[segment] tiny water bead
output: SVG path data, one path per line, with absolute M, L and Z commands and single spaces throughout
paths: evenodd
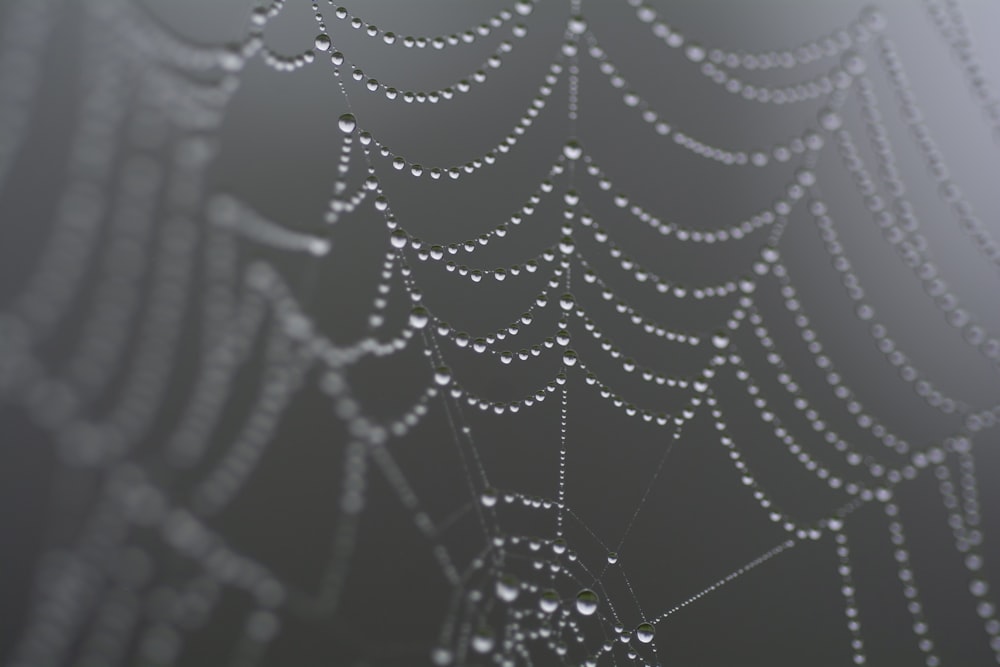
M 520 584 L 516 577 L 512 575 L 505 575 L 496 582 L 496 592 L 498 597 L 505 602 L 512 602 L 516 600 L 520 593 Z
M 327 34 L 319 34 L 314 41 L 315 48 L 319 51 L 324 52 L 328 51 L 332 47 L 332 42 L 330 38 Z
M 339 117 L 338 122 L 339 128 L 343 133 L 348 134 L 353 133 L 357 126 L 356 117 L 351 113 L 345 113 Z
M 584 616 L 591 616 L 597 611 L 599 602 L 599 597 L 592 589 L 583 589 L 577 594 L 575 604 L 577 612 Z
M 714 347 L 720 350 L 726 349 L 730 343 L 730 338 L 727 332 L 721 331 L 712 335 L 712 343 Z
M 526 16 L 532 13 L 534 4 L 533 0 L 517 0 L 514 6 L 517 13 L 522 16 Z
M 635 636 L 639 642 L 647 644 L 653 641 L 655 634 L 655 630 L 652 624 L 648 623 L 643 623 L 636 627 Z
M 558 609 L 560 602 L 559 594 L 554 589 L 546 589 L 541 594 L 539 600 L 539 606 L 542 611 L 548 613 L 553 613 Z
M 405 248 L 409 240 L 408 234 L 403 229 L 394 229 L 390 235 L 390 241 L 393 247 L 397 249 L 401 249 Z
M 583 155 L 583 149 L 581 144 L 576 139 L 571 139 L 564 145 L 563 154 L 570 160 L 577 160 Z
M 489 652 L 493 649 L 495 642 L 495 638 L 493 632 L 488 628 L 481 628 L 473 635 L 471 644 L 474 651 L 484 654 Z
M 828 131 L 835 131 L 840 129 L 843 123 L 841 116 L 836 110 L 829 107 L 825 107 L 819 111 L 818 119 L 821 127 Z
M 452 663 L 454 659 L 452 651 L 446 648 L 438 647 L 431 652 L 432 663 L 438 667 L 446 667 Z
M 422 329 L 426 327 L 430 318 L 430 313 L 424 306 L 416 306 L 411 310 L 409 321 L 411 326 L 416 329 Z
M 452 372 L 450 368 L 446 366 L 440 366 L 435 370 L 434 377 L 434 382 L 440 386 L 445 386 L 451 383 L 452 379 Z

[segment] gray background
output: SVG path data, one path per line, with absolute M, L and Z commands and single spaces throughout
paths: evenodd
M 426 663 L 444 614 L 447 592 L 425 542 L 383 478 L 373 474 L 344 599 L 336 615 L 320 623 L 285 617 L 283 631 L 264 656 L 265 665 L 409 665 Z M 657 629 L 657 646 L 664 665 L 846 665 L 851 659 L 832 541 L 828 538 L 800 545 L 670 618 Z M 622 564 L 645 611 L 656 614 L 679 602 L 784 539 L 748 496 L 702 415 L 673 449 L 651 497 L 622 549 Z M 323 59 L 293 74 L 277 73 L 251 60 L 227 115 L 209 189 L 235 194 L 272 220 L 300 230 L 320 230 L 341 141 L 335 120 L 346 108 L 329 64 Z M 329 552 L 344 432 L 322 395 L 307 382 L 247 489 L 213 526 L 232 543 L 303 588 L 315 580 Z M 770 202 L 793 168 L 787 165 L 760 170 L 729 168 L 695 157 L 658 137 L 621 103 L 589 57 L 582 56 L 579 138 L 616 183 L 664 218 L 697 228 L 740 218 Z M 530 100 L 562 34 L 568 3 L 544 1 L 526 21 L 530 31 L 484 86 L 438 106 L 389 102 L 345 80 L 358 121 L 396 151 L 421 164 L 456 164 L 480 156 L 504 136 Z M 835 211 L 842 240 L 879 314 L 903 349 L 946 391 L 977 406 L 1000 400 L 996 374 L 951 330 L 865 213 L 831 146 L 826 147 L 817 171 Z M 754 104 L 724 93 L 632 18 L 625 2 L 584 0 L 589 24 L 634 87 L 676 127 L 723 146 L 762 147 L 800 130 L 815 117 L 815 103 L 777 107 Z M 500 223 L 537 185 L 566 138 L 565 83 L 561 83 L 533 129 L 498 165 L 456 182 L 408 179 L 380 159 L 375 163 L 396 215 L 413 234 L 436 242 L 470 239 Z M 956 430 L 959 420 L 934 413 L 899 381 L 857 320 L 811 222 L 799 207 L 780 246 L 806 309 L 848 383 L 884 422 L 922 446 Z M 0 660 L 16 646 L 42 545 L 72 540 L 76 519 L 59 497 L 74 484 L 46 449 L 46 436 L 13 407 L 3 410 L 1 599 L 7 616 L 0 628 Z M 617 542 L 662 451 L 666 433 L 625 418 L 570 374 L 567 501 L 604 541 Z M 1000 156 L 954 62 L 917 3 L 898 0 L 882 4 L 919 98 L 956 177 L 994 232 L 998 234 Z M 944 664 L 974 666 L 992 661 L 932 476 L 926 472 L 898 493 L 925 607 Z M 388 232 L 368 207 L 339 223 L 329 257 L 304 261 L 244 243 L 243 260 L 262 257 L 276 264 L 327 335 L 344 343 L 363 335 Z M 852 20 L 860 3 L 785 0 L 670 2 L 652 2 L 679 31 L 731 50 L 790 46 Z M 871 505 L 849 519 L 865 642 L 872 665 L 921 665 L 897 580 L 883 515 Z M 550 399 L 534 410 L 500 418 L 464 410 L 489 476 L 498 488 L 551 497 L 557 492 L 558 401 Z M 954 289 L 993 331 L 1000 329 L 995 274 L 980 260 L 934 195 L 932 181 L 905 136 L 883 84 L 880 99 L 936 258 Z M 726 371 L 717 388 L 721 398 L 736 406 L 730 425 L 751 466 L 776 502 L 804 520 L 823 517 L 847 498 L 832 493 L 790 460 Z M 438 52 L 387 47 L 352 30 L 324 6 L 335 47 L 383 82 L 414 89 L 445 86 L 478 66 L 500 37 Z M 760 243 L 752 239 L 729 248 L 679 245 L 622 216 L 591 185 L 579 188 L 620 244 L 661 275 L 692 282 L 729 277 L 738 263 L 748 266 Z M 427 305 L 437 316 L 468 332 L 487 332 L 512 321 L 541 286 L 542 275 L 473 285 L 412 259 Z M 390 449 L 430 515 L 441 520 L 471 501 L 439 400 L 429 419 Z M 503 7 L 501 2 L 379 0 L 350 5 L 353 12 L 401 34 L 446 34 L 474 24 Z M 411 402 L 430 377 L 419 349 L 388 360 L 364 362 L 349 375 L 369 413 L 387 418 Z M 772 278 L 757 291 L 780 348 L 816 405 L 863 451 L 877 451 L 828 392 L 783 309 Z M 223 43 L 244 35 L 251 1 L 144 0 L 150 12 L 179 33 L 199 42 Z M 472 391 L 501 401 L 522 395 L 558 370 L 557 355 L 510 366 L 444 345 L 457 379 Z M 57 144 L 61 81 L 71 77 L 72 24 L 54 49 L 47 104 L 21 175 L 38 194 L 61 153 Z M 10 189 L 0 194 L 3 217 L 3 294 L 15 294 L 46 227 L 29 221 L 30 201 Z M 700 366 L 685 347 L 656 344 L 630 329 L 586 287 L 577 294 L 608 334 L 641 363 L 683 373 Z M 235 595 L 224 599 L 208 626 L 186 637 L 180 665 L 224 665 L 246 614 L 246 601 Z M 550 202 L 527 224 L 468 260 L 475 267 L 520 263 L 559 238 L 558 210 Z M 683 328 L 716 328 L 725 305 L 666 301 L 618 276 L 617 291 L 654 319 Z M 988 574 L 1000 571 L 997 437 L 988 431 L 976 439 Z M 286 54 L 309 48 L 317 28 L 306 3 L 292 3 L 266 30 L 267 45 Z M 678 400 L 623 374 L 588 341 L 576 343 L 590 367 L 643 405 Z M 986 64 L 999 62 L 989 27 L 1000 24 L 1000 4 L 973 0 L 965 3 Z M 459 552 L 476 552 L 484 539 L 468 514 L 444 540 Z M 502 509 L 499 523 L 507 532 L 552 534 L 552 523 Z M 823 451 L 771 383 L 764 390 L 815 452 Z M 762 379 L 770 372 L 746 330 L 736 338 Z M 544 317 L 512 344 L 521 347 L 552 331 L 550 316 Z M 612 267 L 588 240 L 580 246 L 609 279 Z M 582 539 L 574 545 L 583 559 L 599 563 L 602 553 Z M 400 300 L 390 307 L 390 329 L 405 317 L 407 305 Z M 544 651 L 535 664 L 560 664 Z M 608 588 L 625 590 L 613 576 Z

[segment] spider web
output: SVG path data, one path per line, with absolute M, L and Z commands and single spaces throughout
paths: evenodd
M 53 454 L 38 465 L 47 501 L 9 648 L 10 665 L 380 664 L 509 665 L 991 664 L 1000 662 L 1000 626 L 990 582 L 989 489 L 979 485 L 1000 407 L 995 381 L 1000 345 L 947 241 L 961 233 L 977 267 L 996 274 L 1000 245 L 931 130 L 932 117 L 884 12 L 868 7 L 826 34 L 777 50 L 743 51 L 700 42 L 672 24 L 671 9 L 634 1 L 509 4 L 471 25 L 426 38 L 391 32 L 366 14 L 386 9 L 276 0 L 259 8 L 233 2 L 237 39 L 221 44 L 192 41 L 150 8 L 124 0 L 18 0 L 0 12 L 0 200 L 5 220 L 45 220 L 11 264 L 0 323 L 0 392 L 31 425 L 9 422 Z M 921 10 L 968 85 L 978 143 L 1000 132 L 1000 109 L 962 4 L 928 0 Z M 256 111 L 319 122 L 304 138 L 240 126 L 243 88 L 263 79 L 270 88 Z M 908 328 L 929 320 L 961 347 L 943 363 L 930 360 Z M 918 319 L 893 319 L 899 277 L 918 287 Z M 900 269 L 886 285 L 864 281 L 872 257 Z M 778 138 L 755 147 L 733 124 L 757 124 Z M 50 44 L 72 39 L 73 66 L 53 61 Z M 451 79 L 420 64 L 440 50 Z M 279 179 L 251 173 L 268 160 L 284 165 Z M 713 103 L 736 120 L 699 122 Z M 282 97 L 306 86 L 308 110 Z M 879 255 L 858 227 L 885 237 Z M 426 132 L 424 150 L 396 149 Z M 65 86 L 74 98 L 49 111 Z M 424 130 L 443 112 L 445 129 Z M 38 197 L 48 175 L 54 196 Z

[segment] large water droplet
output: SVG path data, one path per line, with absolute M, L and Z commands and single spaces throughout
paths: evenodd
M 585 616 L 593 615 L 597 610 L 599 599 L 598 595 L 593 591 L 589 589 L 583 589 L 577 594 L 576 601 L 576 608 L 579 613 Z
M 638 641 L 648 644 L 652 642 L 654 638 L 655 630 L 653 626 L 649 623 L 641 623 L 636 629 L 635 634 Z
M 356 129 L 357 125 L 356 117 L 350 113 L 345 113 L 339 117 L 338 123 L 340 130 L 346 134 L 350 134 Z
M 329 36 L 325 34 L 319 34 L 315 39 L 314 43 L 317 50 L 322 52 L 326 52 L 331 48 L 332 44 L 331 40 Z

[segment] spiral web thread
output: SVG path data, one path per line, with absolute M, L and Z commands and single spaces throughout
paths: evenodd
M 924 475 L 935 475 L 968 576 L 967 602 L 982 620 L 983 639 L 1000 663 L 1000 627 L 983 564 L 974 439 L 997 424 L 1000 405 L 972 406 L 943 392 L 900 351 L 867 298 L 837 235 L 838 223 L 813 169 L 823 151 L 836 152 L 875 223 L 962 339 L 994 367 L 1000 366 L 1000 342 L 964 306 L 939 273 L 903 179 L 882 117 L 898 112 L 963 230 L 985 261 L 1000 267 L 1000 247 L 950 173 L 926 125 L 882 14 L 868 8 L 847 26 L 791 49 L 747 54 L 702 45 L 670 27 L 654 9 L 635 0 L 621 3 L 623 26 L 650 32 L 741 103 L 787 105 L 819 99 L 823 110 L 789 140 L 755 151 L 717 146 L 675 127 L 633 89 L 605 50 L 580 0 L 572 0 L 562 39 L 531 104 L 496 149 L 465 164 L 430 166 L 390 151 L 354 112 L 342 115 L 338 175 L 321 233 L 303 233 L 269 220 L 237 197 L 205 189 L 213 144 L 247 63 L 256 58 L 278 72 L 329 65 L 349 109 L 351 96 L 374 93 L 396 103 L 439 104 L 483 86 L 528 29 L 535 5 L 522 0 L 467 31 L 433 38 L 396 36 L 337 6 L 312 3 L 318 29 L 296 56 L 268 48 L 266 26 L 289 8 L 280 0 L 252 11 L 244 41 L 219 47 L 189 44 L 126 0 L 92 0 L 79 4 L 81 101 L 67 152 L 67 184 L 54 203 L 50 235 L 27 285 L 0 315 L 0 386 L 6 401 L 18 404 L 51 435 L 63 466 L 102 470 L 101 487 L 72 544 L 47 554 L 39 564 L 31 609 L 11 665 L 177 664 L 188 630 L 211 617 L 225 590 L 243 591 L 253 603 L 227 661 L 235 665 L 269 664 L 268 650 L 288 615 L 323 619 L 337 611 L 365 513 L 370 475 L 383 476 L 431 551 L 451 600 L 429 657 L 435 664 L 662 664 L 656 631 L 673 616 L 757 568 L 777 567 L 803 541 L 826 541 L 836 555 L 853 663 L 866 664 L 864 613 L 856 601 L 846 526 L 857 509 L 876 503 L 883 509 L 915 645 L 929 666 L 941 664 L 913 570 L 894 489 Z M 660 608 L 642 608 L 628 578 L 627 537 L 686 427 L 699 414 L 709 418 L 748 495 L 787 536 L 773 547 Z M 213 529 L 210 520 L 237 497 L 272 443 L 277 426 L 306 383 L 316 384 L 346 428 L 336 522 L 325 571 L 315 590 L 299 590 Z M 798 163 L 792 181 L 776 185 L 775 204 L 738 222 L 709 229 L 666 222 L 626 194 L 575 139 L 580 68 L 591 60 L 657 140 L 739 170 Z M 960 418 L 953 435 L 927 447 L 911 444 L 862 404 L 825 352 L 783 260 L 781 236 L 793 214 L 813 221 L 876 347 L 931 410 Z M 489 168 L 520 145 L 536 118 L 565 105 L 567 142 L 530 198 L 500 224 L 472 241 L 429 243 L 413 236 L 394 214 L 378 170 L 391 167 L 415 179 L 453 179 Z M 608 542 L 586 526 L 567 495 L 573 377 L 628 417 L 665 429 L 663 453 L 621 536 Z M 380 285 L 368 316 L 369 335 L 351 344 L 335 344 L 315 323 L 308 303 L 267 260 L 240 261 L 242 243 L 335 262 L 339 223 L 367 205 L 383 216 L 388 231 Z M 67 4 L 52 0 L 21 0 L 6 7 L 0 55 L 0 188 L 15 170 L 44 82 L 43 51 Z M 493 487 L 467 413 L 514 414 L 558 402 L 558 481 L 549 498 Z M 804 521 L 774 503 L 751 469 L 713 381 L 722 375 L 735 376 L 768 428 L 804 470 L 848 499 L 818 520 Z M 610 194 L 623 222 L 631 218 L 661 233 L 663 244 L 757 244 L 760 256 L 722 282 L 691 287 L 638 264 L 614 239 L 618 220 L 600 220 L 575 188 L 587 182 Z M 336 49 L 337 31 L 349 26 L 392 48 L 457 48 L 496 35 L 510 35 L 468 78 L 432 92 L 400 90 L 371 78 Z M 549 278 L 531 306 L 508 327 L 475 337 L 449 326 L 425 307 L 412 259 L 438 264 L 456 280 L 501 282 L 537 272 Z M 445 414 L 469 490 L 452 517 L 430 517 L 390 446 L 436 409 Z M 884 447 L 878 456 L 861 451 L 816 410 L 772 336 L 757 295 L 776 289 L 835 398 Z M 395 355 L 420 345 L 431 371 L 419 399 L 392 420 L 372 418 L 349 384 L 348 370 L 369 358 Z M 692 331 L 638 308 L 591 264 L 576 240 L 583 236 L 608 253 L 626 277 L 670 299 L 720 300 L 730 313 L 714 330 Z M 550 354 L 562 359 L 558 375 L 527 396 L 499 403 L 473 394 L 446 360 L 468 348 L 512 368 Z M 610 340 L 576 298 L 587 290 L 604 296 L 625 320 L 664 347 L 704 358 L 700 372 L 678 377 L 639 365 Z M 456 261 L 513 234 L 550 197 L 563 202 L 562 237 L 558 243 L 520 264 L 479 270 Z M 955 0 L 926 0 L 927 16 L 954 53 L 994 133 L 1000 128 L 1000 105 L 982 70 L 962 8 Z M 588 334 L 626 371 L 679 396 L 667 411 L 635 405 L 594 373 L 573 346 L 572 336 Z M 200 360 L 195 380 L 152 461 L 134 448 L 150 435 L 170 388 L 172 367 L 191 352 Z M 226 443 L 212 440 L 241 370 L 257 354 L 263 366 L 242 426 Z M 95 269 L 93 296 L 70 355 L 54 369 L 39 350 L 60 329 Z M 483 537 L 479 553 L 471 560 L 454 557 L 447 527 L 471 512 Z M 543 535 L 513 533 L 500 515 L 510 504 L 553 518 L 554 532 Z M 825 73 L 790 86 L 759 86 L 749 82 L 758 70 L 794 70 L 810 63 L 830 63 Z M 539 344 L 514 350 L 513 343 L 547 309 L 557 312 L 559 331 Z M 763 355 L 784 393 L 766 396 L 743 355 Z M 571 524 L 599 545 L 608 562 L 584 562 L 566 536 Z M 881 107 L 868 71 L 881 67 L 899 104 L 893 113 Z M 840 110 L 851 98 L 860 104 L 866 132 L 860 139 L 841 119 Z M 160 613 L 146 618 L 151 576 L 172 594 Z M 198 471 L 198 483 L 182 496 L 161 469 Z M 175 557 L 194 566 L 188 577 L 150 569 L 150 560 Z M 812 426 L 809 447 L 778 416 L 791 410 Z M 186 316 L 201 318 L 195 352 L 180 340 Z M 413 310 L 400 329 L 389 331 L 387 312 L 400 301 Z M 620 572 L 631 595 L 614 597 L 603 585 L 610 570 Z M 855 475 L 847 479 L 828 468 L 823 459 L 843 459 Z M 103 410 L 95 409 L 121 374 L 123 384 Z M 531 564 L 535 578 L 511 574 L 518 562 Z M 139 342 L 121 354 L 133 331 Z

